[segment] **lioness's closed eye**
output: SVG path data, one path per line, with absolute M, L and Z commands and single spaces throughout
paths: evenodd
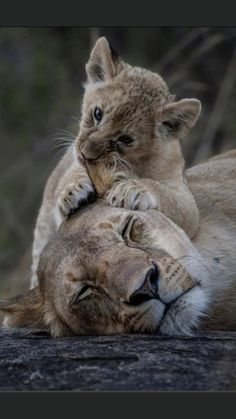
M 45 190 L 44 197 L 36 225 L 33 249 L 32 286 L 37 284 L 36 272 L 40 254 L 63 220 L 80 207 L 96 198 L 96 194 L 103 197 L 108 204 L 112 206 L 145 211 L 150 209 L 159 210 L 183 228 L 190 238 L 196 234 L 199 221 L 198 209 L 184 175 L 184 163 L 179 140 L 186 136 L 199 117 L 201 105 L 197 99 L 187 99 L 178 100 L 171 94 L 165 81 L 156 73 L 126 64 L 110 47 L 106 38 L 102 37 L 96 42 L 86 66 L 87 79 L 82 106 L 82 115 L 78 135 L 75 142 L 70 148 L 49 179 Z

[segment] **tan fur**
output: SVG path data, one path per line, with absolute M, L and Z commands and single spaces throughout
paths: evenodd
M 36 273 L 39 261 L 40 254 L 50 239 L 54 236 L 58 229 L 64 218 L 68 216 L 70 211 L 73 206 L 77 206 L 85 201 L 87 202 L 88 197 L 94 194 L 92 183 L 84 167 L 73 158 L 73 149 L 70 148 L 55 169 L 49 178 L 44 191 L 43 200 L 38 216 L 34 233 L 33 252 L 32 256 L 33 260 L 32 267 L 31 288 L 38 284 L 37 273 Z M 76 178 L 80 180 L 75 183 L 72 181 Z
M 200 112 L 200 102 L 195 99 L 185 99 L 178 101 L 170 93 L 168 87 L 162 78 L 157 74 L 141 68 L 131 66 L 114 55 L 105 38 L 100 38 L 95 45 L 86 66 L 87 78 L 82 108 L 82 116 L 79 133 L 75 143 L 68 151 L 59 165 L 53 173 L 47 184 L 34 235 L 32 277 L 31 286 L 35 286 L 37 282 L 36 270 L 42 250 L 68 214 L 93 197 L 95 187 L 99 197 L 103 197 L 109 205 L 137 210 L 155 209 L 162 212 L 183 228 L 191 239 L 196 233 L 199 221 L 198 209 L 184 175 L 184 164 L 179 139 L 184 137 L 196 122 Z M 95 107 L 101 108 L 104 117 L 98 124 L 93 115 Z M 122 135 L 130 136 L 133 140 L 133 144 L 125 145 L 119 140 Z
M 235 254 L 236 232 L 236 149 L 190 169 L 186 173 L 187 177 L 200 211 L 200 225 L 198 233 L 191 242 L 183 230 L 160 212 L 151 210 L 144 212 L 110 207 L 102 200 L 79 211 L 62 224 L 58 233 L 45 248 L 41 257 L 38 271 L 40 288 L 33 289 L 25 296 L 1 304 L 6 314 L 5 323 L 13 327 L 33 328 L 33 323 L 45 327 L 54 337 L 75 334 L 138 332 L 151 332 L 157 329 L 168 335 L 191 334 L 195 327 L 229 330 L 236 329 L 236 261 Z M 143 283 L 146 273 L 154 263 L 159 267 L 158 292 L 158 299 L 152 299 L 135 306 L 129 304 L 130 297 Z M 78 301 L 79 294 L 85 285 L 89 285 L 84 294 L 84 299 Z M 35 297 L 38 302 L 32 313 L 32 308 L 35 303 Z M 10 308 L 14 305 L 14 314 Z M 31 312 L 29 320 L 29 307 Z
M 200 111 L 200 102 L 195 99 L 185 99 L 175 102 L 175 97 L 170 94 L 168 87 L 162 78 L 157 74 L 142 68 L 131 66 L 113 54 L 105 38 L 100 38 L 95 45 L 86 68 L 88 77 L 83 102 L 80 129 L 76 143 L 77 154 L 85 159 L 87 169 L 99 195 L 104 197 L 109 205 L 138 210 L 156 209 L 162 212 L 182 227 L 191 238 L 195 235 L 198 225 L 198 210 L 192 195 L 188 187 L 184 174 L 184 162 L 180 146 L 179 139 L 185 137 L 189 130 L 197 121 Z M 103 181 L 101 186 L 101 163 L 104 167 L 112 157 L 117 161 L 121 161 L 127 165 L 122 169 L 126 177 L 120 180 L 121 167 L 111 183 L 111 177 L 103 176 Z M 97 106 L 104 112 L 101 121 L 97 121 L 93 114 Z M 119 139 L 124 135 L 133 138 L 133 143 L 126 145 Z

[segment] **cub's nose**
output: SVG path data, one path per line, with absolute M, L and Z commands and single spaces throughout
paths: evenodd
M 158 287 L 159 271 L 157 267 L 158 266 L 153 266 L 147 271 L 144 282 L 141 287 L 132 294 L 129 299 L 129 304 L 134 305 L 138 305 L 142 303 L 151 299 L 159 297 L 158 296 Z

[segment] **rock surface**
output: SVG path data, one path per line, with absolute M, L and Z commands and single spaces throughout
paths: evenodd
M 170 338 L 158 335 L 132 335 L 94 336 L 53 339 L 43 334 L 24 335 L 18 332 L 8 332 L 0 330 L 0 390 L 47 390 L 104 391 L 175 390 L 179 391 L 194 390 L 206 390 L 210 391 L 219 390 L 236 390 L 236 332 L 221 332 L 199 333 L 195 338 Z

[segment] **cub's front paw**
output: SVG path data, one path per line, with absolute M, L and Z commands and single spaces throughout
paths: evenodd
M 57 205 L 59 212 L 63 218 L 66 218 L 67 216 L 72 214 L 83 205 L 95 200 L 96 194 L 95 190 L 92 184 L 87 181 L 82 181 L 78 183 L 73 183 L 68 185 L 65 190 L 60 193 L 57 203 Z
M 105 197 L 106 200 L 109 205 L 117 207 L 123 207 L 128 209 L 144 211 L 150 209 L 159 209 L 159 205 L 158 200 L 154 194 L 144 184 L 138 180 L 132 179 L 133 180 L 123 181 L 116 184 L 108 191 Z

